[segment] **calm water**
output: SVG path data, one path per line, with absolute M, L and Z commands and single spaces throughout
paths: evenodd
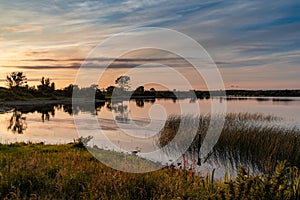
M 133 100 L 129 102 L 105 103 L 99 103 L 96 110 L 87 110 L 83 107 L 76 108 L 73 115 L 82 114 L 89 114 L 97 117 L 100 121 L 101 128 L 113 132 L 117 131 L 116 124 L 111 122 L 117 120 L 128 119 L 133 119 L 141 128 L 140 132 L 149 124 L 151 120 L 163 120 L 168 115 L 185 113 L 184 114 L 194 113 L 190 110 L 193 109 L 193 104 L 200 104 L 200 112 L 206 114 L 210 112 L 211 101 L 217 102 L 219 105 L 227 104 L 227 112 L 232 113 L 260 113 L 266 115 L 274 115 L 283 119 L 277 123 L 283 126 L 294 127 L 300 127 L 300 98 L 284 98 L 284 101 L 278 101 L 271 98 L 266 99 L 250 98 L 244 100 L 234 99 L 225 101 L 220 99 L 200 100 L 192 101 L 188 99 L 175 101 L 162 99 L 138 101 Z M 70 105 L 54 105 L 32 106 L 19 106 L 13 111 L 5 113 L 0 113 L 0 141 L 4 143 L 16 141 L 27 141 L 51 143 L 65 143 L 73 141 L 78 135 L 75 127 L 72 113 L 72 109 Z M 20 115 L 19 122 L 22 125 L 20 135 L 17 130 L 14 132 L 13 127 L 9 127 L 11 122 L 19 124 L 13 120 Z M 180 108 L 180 105 L 184 107 L 183 112 Z
M 97 130 L 101 128 L 102 133 L 115 145 L 116 149 L 120 148 L 125 151 L 131 151 L 139 148 L 143 152 L 147 152 L 155 150 L 158 148 L 156 144 L 157 139 L 155 136 L 164 125 L 165 119 L 170 115 L 191 114 L 195 114 L 195 106 L 199 105 L 201 113 L 206 114 L 210 113 L 212 101 L 220 106 L 227 105 L 227 113 L 260 113 L 266 115 L 273 115 L 282 119 L 277 122 L 279 126 L 292 127 L 296 127 L 300 128 L 300 98 L 278 98 L 274 99 L 270 98 L 252 98 L 242 99 L 234 98 L 229 100 L 219 99 L 213 99 L 193 100 L 187 99 L 174 101 L 161 99 L 151 100 L 133 100 L 129 102 L 104 102 L 96 104 L 96 109 L 91 109 L 84 106 L 80 106 L 73 108 L 69 105 L 55 105 L 29 106 L 15 107 L 12 111 L 0 114 L 0 142 L 5 143 L 25 141 L 40 142 L 55 144 L 71 142 L 78 137 L 91 135 L 94 137 L 92 145 L 96 145 L 101 148 L 106 149 L 115 148 L 105 142 Z M 98 119 L 99 127 L 93 128 L 89 123 L 81 124 L 79 128 L 88 130 L 83 134 L 78 135 L 74 123 L 73 113 L 76 116 L 89 117 L 91 116 Z

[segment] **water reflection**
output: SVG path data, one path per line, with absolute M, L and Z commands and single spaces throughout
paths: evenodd
M 41 116 L 43 122 L 45 122 L 45 120 L 48 121 L 50 120 L 50 114 L 53 118 L 55 115 L 55 107 L 53 106 L 45 106 L 47 107 L 43 107 L 40 111 L 37 111 L 42 114 L 42 118 Z
M 78 114 L 79 110 L 80 109 L 74 109 L 74 110 L 73 112 L 72 105 L 70 104 L 64 104 L 66 105 L 62 105 L 62 107 L 61 107 L 64 112 L 70 114 L 68 115 L 72 115 L 74 112 L 74 114 Z
M 122 102 L 108 102 L 106 108 L 107 106 L 107 109 L 115 114 L 115 120 L 118 122 L 123 123 L 127 123 L 129 122 L 129 118 L 128 116 L 129 112 L 128 109 L 128 105 L 126 105 L 124 101 L 120 101 Z
M 37 113 L 41 114 L 41 122 L 50 121 L 50 117 L 54 117 L 55 115 L 55 110 L 60 108 L 62 106 L 60 105 L 39 105 L 37 106 L 30 106 L 16 107 L 12 113 L 12 115 L 9 120 L 9 124 L 7 128 L 9 130 L 13 133 L 23 134 L 24 132 L 27 129 L 26 116 L 24 116 L 30 113 Z
M 144 99 L 142 100 L 146 103 L 150 103 L 153 104 L 157 101 L 156 100 L 155 98 L 151 99 Z
M 13 111 L 13 113 L 9 121 L 9 125 L 8 125 L 7 129 L 12 131 L 13 133 L 22 134 L 23 134 L 23 131 L 25 131 L 27 127 L 26 121 L 26 117 L 21 113 L 23 112 L 17 111 Z
M 106 107 L 108 111 L 115 113 L 115 121 L 123 123 L 129 123 L 129 102 L 120 101 L 118 102 L 109 102 L 101 101 L 92 104 L 88 103 L 84 103 L 74 106 L 70 104 L 50 104 L 42 105 L 20 106 L 16 106 L 10 117 L 9 122 L 8 130 L 14 133 L 22 134 L 27 127 L 26 124 L 26 115 L 30 113 L 35 114 L 40 114 L 41 122 L 46 122 L 50 120 L 55 117 L 56 111 L 62 111 L 70 115 L 77 115 L 81 112 L 89 113 L 93 115 L 98 115 L 103 107 Z M 253 108 L 253 112 L 257 112 L 256 105 L 264 105 L 266 109 L 269 108 L 266 106 L 272 106 L 272 110 L 277 109 L 281 114 L 283 111 L 280 107 L 276 108 L 274 106 L 282 105 L 289 106 L 299 106 L 300 98 L 275 98 L 253 97 L 228 97 L 226 98 L 220 98 L 207 100 L 201 100 L 193 98 L 187 100 L 187 103 L 198 103 L 216 100 L 222 103 L 227 102 L 227 104 L 233 104 L 233 108 L 236 110 L 240 110 L 241 108 L 245 108 L 245 104 L 246 105 Z M 135 108 L 145 109 L 145 113 L 149 108 L 149 104 L 153 104 L 157 101 L 162 102 L 177 103 L 176 99 L 137 99 L 131 100 L 132 104 L 134 103 Z M 297 111 L 294 109 L 290 109 L 294 112 Z M 294 114 L 286 111 L 290 113 L 288 116 Z M 249 109 L 246 109 L 248 113 Z M 266 111 L 271 111 L 269 109 Z
M 63 105 L 63 110 L 71 115 L 78 115 L 80 111 L 81 112 L 90 113 L 93 115 L 97 115 L 100 111 L 102 107 L 104 107 L 106 102 L 105 101 L 101 101 L 99 102 L 95 102 L 97 103 L 92 102 L 88 102 L 80 104 L 76 104 L 76 106 L 72 106 L 71 104 L 67 105 Z
M 144 103 L 145 103 L 143 99 L 136 99 L 135 102 L 136 102 L 136 106 L 143 108 L 144 107 Z
M 97 115 L 97 114 L 105 104 L 105 102 L 97 102 L 94 107 L 93 105 L 92 107 L 88 104 L 82 104 L 76 107 L 72 107 L 72 105 L 70 104 L 49 104 L 32 106 L 16 106 L 9 119 L 8 118 L 8 123 L 7 130 L 11 131 L 13 133 L 23 134 L 26 129 L 27 129 L 26 116 L 27 115 L 31 113 L 34 114 L 40 114 L 40 118 L 43 123 L 50 120 L 55 117 L 56 111 L 62 111 L 69 114 L 70 116 L 75 115 L 76 115 L 80 112 L 87 112 L 92 114 Z
M 120 137 L 118 126 L 115 125 L 114 121 L 120 122 L 129 127 L 128 123 L 132 116 L 135 122 L 141 124 L 150 123 L 146 121 L 152 104 L 160 104 L 168 110 L 170 114 L 180 115 L 180 109 L 175 108 L 182 100 L 187 109 L 191 103 L 198 103 L 201 107 L 201 112 L 209 114 L 211 101 L 216 101 L 220 103 L 227 103 L 229 112 L 234 112 L 265 113 L 281 117 L 287 121 L 279 122 L 271 122 L 282 125 L 284 123 L 288 126 L 295 124 L 299 127 L 299 120 L 300 98 L 289 99 L 291 100 L 266 98 L 215 98 L 213 99 L 202 99 L 204 100 L 194 99 L 179 100 L 173 99 L 135 99 L 130 101 L 108 102 L 101 101 L 94 104 L 84 103 L 74 106 L 70 104 L 53 104 L 30 106 L 18 106 L 14 108 L 14 111 L 6 112 L 2 116 L 5 133 L 8 131 L 11 133 L 20 134 L 26 133 L 30 140 L 36 136 L 29 136 L 38 131 L 44 134 L 40 138 L 44 138 L 46 134 L 51 135 L 51 131 L 62 134 L 61 144 L 70 132 L 74 131 L 73 120 L 72 115 L 77 115 L 83 112 L 94 115 L 102 120 L 101 129 L 109 132 L 113 139 L 122 141 L 120 142 L 129 149 L 132 147 L 132 143 L 128 142 L 124 138 Z M 252 142 L 248 139 L 243 140 L 245 143 L 244 147 L 252 145 L 254 150 L 245 151 L 243 155 L 239 149 L 242 143 L 240 141 L 234 144 L 225 145 L 238 139 L 240 137 L 229 135 L 228 137 L 222 136 L 219 141 L 214 150 L 209 156 L 201 159 L 198 156 L 203 137 L 199 134 L 195 141 L 194 149 L 193 149 L 185 155 L 196 164 L 206 167 L 209 163 L 210 166 L 222 166 L 235 168 L 236 165 L 245 164 L 253 169 L 261 166 L 265 166 L 267 159 L 261 155 L 254 155 L 253 152 L 258 149 L 258 145 L 253 145 L 259 136 L 252 138 Z M 237 132 L 239 124 L 234 123 L 227 132 L 231 134 Z M 275 128 L 269 138 L 271 139 L 261 140 L 270 142 L 276 132 Z M 114 119 L 108 118 L 112 111 L 114 114 Z M 142 129 L 138 133 L 143 134 L 148 130 Z M 160 120 L 161 115 L 153 116 Z M 253 135 L 259 131 L 254 131 L 248 136 Z M 281 154 L 287 151 L 290 146 L 288 146 Z M 48 136 L 55 138 L 58 144 L 60 141 L 53 136 Z M 138 145 L 144 149 L 143 143 Z M 275 145 L 273 149 L 281 147 Z M 17 135 L 15 136 L 20 138 L 23 136 Z M 4 133 L 1 137 L 6 137 Z M 261 152 L 265 153 L 265 151 L 256 151 Z M 259 160 L 253 159 L 258 157 Z M 56 116 L 57 120 L 53 120 Z M 38 120 L 39 123 L 34 123 Z M 247 123 L 243 122 L 242 125 Z M 87 124 L 86 128 L 89 128 Z M 74 137 L 78 136 L 74 134 Z
M 291 165 L 300 167 L 299 161 L 300 141 L 299 135 L 300 133 L 300 129 L 294 128 L 285 128 L 271 124 L 275 121 L 281 120 L 278 117 L 259 114 L 242 113 L 228 113 L 226 116 L 226 120 L 220 136 L 212 151 L 207 155 L 201 158 L 200 157 L 201 153 L 200 150 L 203 143 L 203 139 L 207 132 L 210 121 L 209 116 L 199 116 L 199 128 L 197 133 L 198 137 L 196 137 L 186 153 L 186 155 L 190 158 L 189 162 L 197 163 L 198 167 L 202 165 L 208 166 L 212 166 L 225 169 L 226 168 L 235 173 L 239 166 L 244 165 L 254 173 L 267 172 L 271 172 L 275 170 L 277 160 L 287 160 Z M 161 132 L 157 142 L 162 147 L 166 146 L 172 139 L 180 133 L 179 126 L 182 122 L 182 118 L 188 120 L 183 120 L 184 129 L 188 134 L 190 126 L 193 126 L 194 120 L 193 118 L 179 116 L 169 118 Z M 177 153 L 175 148 L 167 153 Z M 185 121 L 189 120 L 190 124 Z

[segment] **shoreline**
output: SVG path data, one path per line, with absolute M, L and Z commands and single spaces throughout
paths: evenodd
M 26 100 L 6 101 L 2 101 L 0 102 L 0 106 L 8 107 L 11 106 L 28 106 L 56 104 L 70 104 L 74 103 L 72 98 L 67 98 L 65 99 L 52 100 L 50 99 L 38 99 Z M 268 101 L 300 101 L 300 97 L 267 97 L 241 96 L 228 96 L 224 97 L 214 97 L 210 99 L 219 98 L 221 98 L 227 100 L 251 100 L 255 99 L 259 101 L 265 100 Z M 147 100 L 164 99 L 177 100 L 184 99 L 188 99 L 188 97 L 184 98 L 158 97 L 140 96 L 136 96 L 138 97 L 132 97 L 128 100 Z M 113 99 L 109 98 L 105 98 L 107 99 L 103 99 L 95 100 L 95 103 L 105 102 L 118 101 L 125 101 L 129 99 L 125 98 L 117 98 Z M 78 101 L 84 103 L 88 102 L 92 102 L 91 101 L 81 99 L 83 100 Z M 196 98 L 202 100 L 204 99 L 202 98 Z
M 35 100 L 15 101 L 8 101 L 0 102 L 0 105 L 7 106 L 32 106 L 39 105 L 56 104 L 72 104 L 72 99 L 63 99 L 59 100 Z

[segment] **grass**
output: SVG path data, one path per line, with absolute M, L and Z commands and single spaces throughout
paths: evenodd
M 279 163 L 275 173 L 271 175 L 252 176 L 242 167 L 236 179 L 231 179 L 225 174 L 224 181 L 214 181 L 213 175 L 205 177 L 200 176 L 191 171 L 180 169 L 167 168 L 148 173 L 140 174 L 135 174 L 122 172 L 109 168 L 102 164 L 78 143 L 65 145 L 51 145 L 18 143 L 7 145 L 0 145 L 0 198 L 3 199 L 300 199 L 299 187 L 300 183 L 299 173 L 295 167 L 289 167 L 284 163 Z M 107 156 L 112 156 L 112 152 L 108 152 Z
M 262 172 L 273 172 L 275 169 L 276 161 L 278 160 L 282 161 L 287 160 L 292 165 L 300 167 L 300 130 L 293 128 L 285 128 L 276 126 L 273 122 L 279 120 L 277 117 L 245 113 L 247 114 L 227 114 L 224 127 L 210 157 L 226 166 L 230 163 L 234 165 L 241 165 L 252 166 Z M 190 127 L 188 124 L 200 123 L 197 134 L 203 139 L 207 131 L 210 120 L 210 116 L 201 115 L 201 116 L 193 118 L 189 116 L 182 117 L 178 116 L 173 116 L 168 119 L 164 128 L 161 132 L 158 142 L 160 146 L 164 146 L 173 139 L 179 128 L 180 123 L 183 121 L 187 131 Z M 197 153 L 202 141 L 199 142 L 199 137 L 195 137 L 193 144 L 189 147 L 189 152 L 193 153 Z

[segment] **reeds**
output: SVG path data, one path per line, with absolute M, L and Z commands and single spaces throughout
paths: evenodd
M 241 165 L 243 164 L 257 168 L 260 172 L 269 172 L 274 171 L 277 160 L 281 161 L 286 160 L 292 165 L 300 167 L 300 130 L 295 128 L 286 128 L 280 127 L 274 123 L 281 119 L 274 116 L 268 116 L 257 114 L 242 113 L 235 114 L 231 113 L 226 115 L 225 123 L 220 136 L 209 158 L 221 162 L 226 166 L 230 163 L 234 163 L 234 165 Z M 161 132 L 158 141 L 159 145 L 163 147 L 174 138 L 178 130 L 183 117 L 177 116 L 172 116 L 167 121 L 164 128 Z M 197 117 L 199 124 L 197 135 L 194 141 L 190 147 L 189 152 L 197 154 L 202 141 L 199 142 L 199 138 L 203 140 L 206 134 L 210 121 L 210 115 L 202 115 Z M 194 123 L 195 119 L 190 123 Z

